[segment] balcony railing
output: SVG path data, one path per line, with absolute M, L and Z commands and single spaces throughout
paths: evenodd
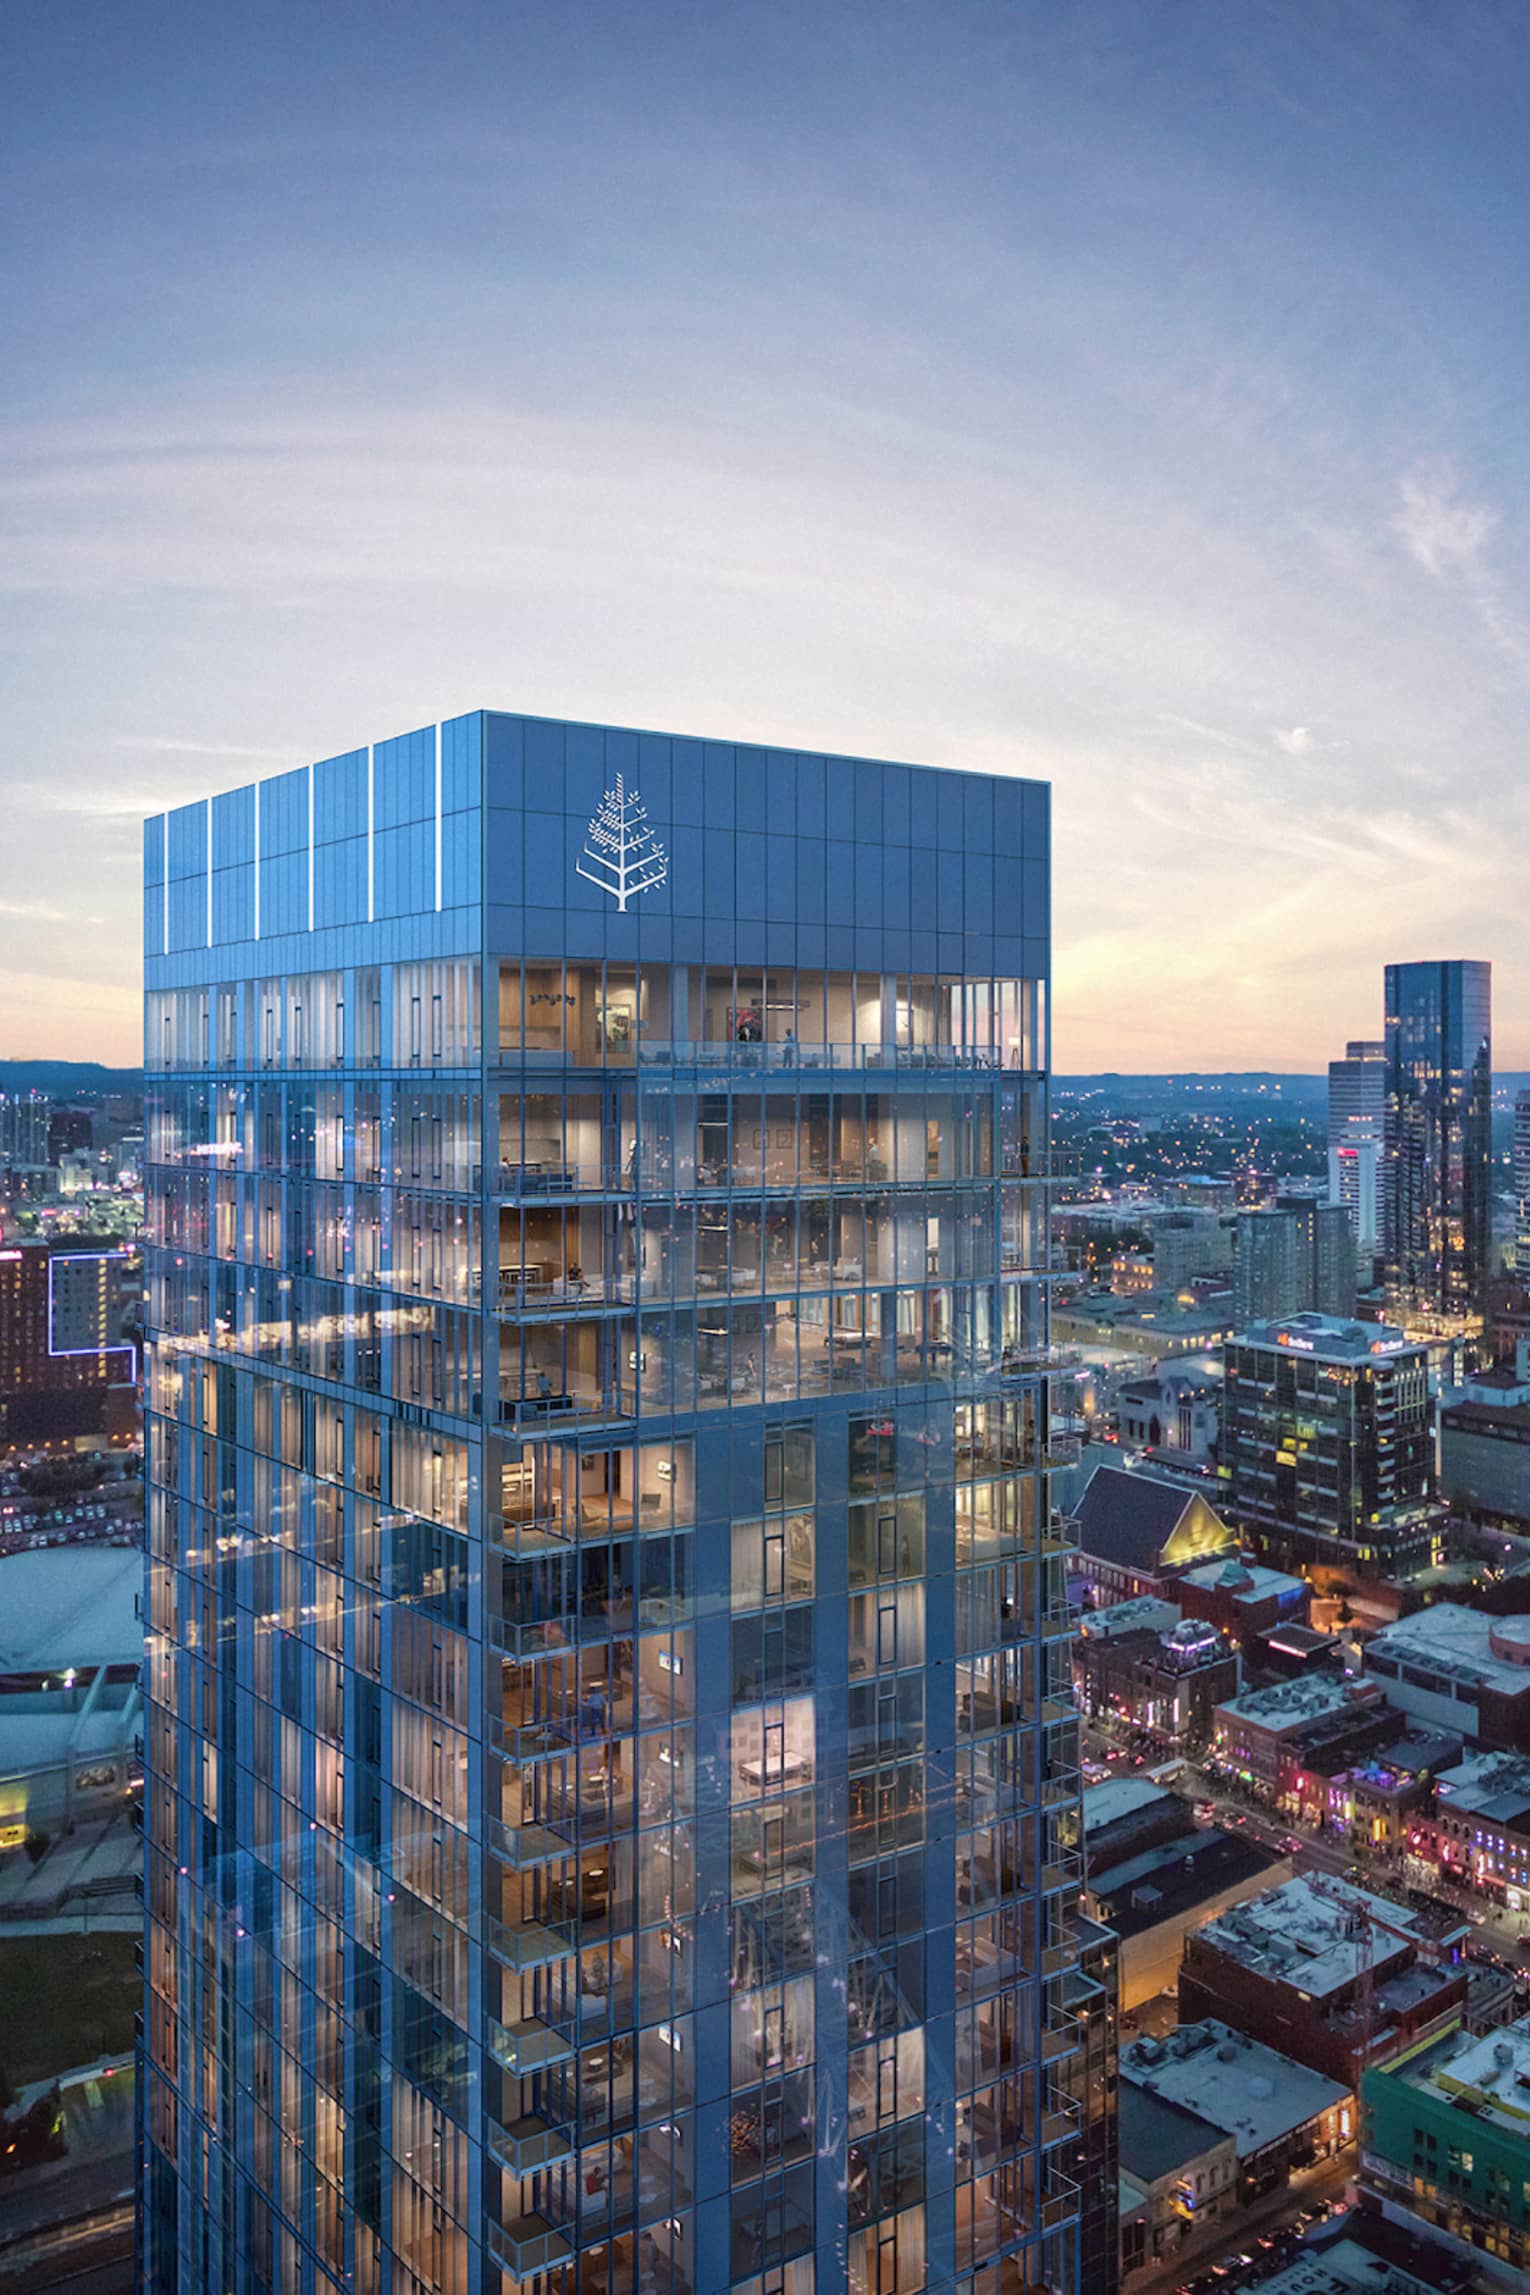
M 487 2132 L 489 2152 L 502 2168 L 519 2179 L 569 2156 L 573 2148 L 572 2141 L 565 2130 L 534 2115 L 527 2115 L 506 2126 L 490 2118 Z
M 488 2244 L 495 2261 L 510 2278 L 519 2284 L 550 2270 L 573 2257 L 574 2250 L 563 2233 L 539 2215 L 529 2215 L 502 2226 L 491 2219 L 488 2224 Z
M 516 2077 L 524 2077 L 570 2060 L 577 2054 L 573 2043 L 554 2028 L 533 2017 L 511 2025 L 491 2021 L 488 2028 L 489 2050 L 501 2067 Z

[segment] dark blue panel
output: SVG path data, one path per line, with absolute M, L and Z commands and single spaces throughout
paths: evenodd
M 260 867 L 260 931 L 263 940 L 284 933 L 307 930 L 309 922 L 309 879 L 308 856 L 306 850 L 273 855 L 262 860 Z
M 703 832 L 698 828 L 677 824 L 670 827 L 667 839 L 669 851 L 670 887 L 673 911 L 677 914 L 697 916 L 703 913 L 704 857 Z
M 482 720 L 486 759 L 487 799 L 490 806 L 520 807 L 524 801 L 524 723 L 520 718 L 491 713 Z
M 823 757 L 799 753 L 797 757 L 797 826 L 800 836 L 819 838 L 826 834 L 826 797 L 827 765 Z
M 766 840 L 766 915 L 775 920 L 792 919 L 796 908 L 797 840 L 792 836 L 771 833 Z
M 211 865 L 215 872 L 253 861 L 255 856 L 255 788 L 251 784 L 213 796 L 211 812 Z
M 204 801 L 174 809 L 168 817 L 168 875 L 172 881 L 194 875 L 205 875 L 208 863 L 208 807 Z
M 637 782 L 651 820 L 657 829 L 663 823 L 662 832 L 668 841 L 669 828 L 675 819 L 670 750 L 672 745 L 666 737 L 644 734 L 638 737 Z
M 480 805 L 482 788 L 483 720 L 481 712 L 446 721 L 441 728 L 441 804 L 443 814 L 459 812 Z
M 169 947 L 171 951 L 205 947 L 207 943 L 207 886 L 205 876 L 186 875 L 172 880 L 169 887 Z
M 703 825 L 706 817 L 704 787 L 704 746 L 699 740 L 678 737 L 672 743 L 672 818 L 676 824 L 683 823 L 698 827 Z
M 993 852 L 993 797 L 991 780 L 975 775 L 964 778 L 964 799 L 963 841 L 968 852 Z
M 313 770 L 313 798 L 314 836 L 317 843 L 367 834 L 369 752 L 363 748 L 315 763 Z
M 736 911 L 740 918 L 762 919 L 769 913 L 766 896 L 766 841 L 763 836 L 740 831 L 734 841 Z
M 996 784 L 994 792 L 994 853 L 1007 858 L 1018 858 L 1024 850 L 1023 815 L 1023 785 L 1017 780 L 1002 780 Z
M 261 780 L 259 806 L 260 848 L 262 856 L 291 853 L 306 848 L 309 830 L 309 775 L 307 766 Z
M 994 864 L 990 852 L 969 847 L 966 857 L 964 926 L 969 931 L 992 932 L 994 913 Z
M 163 883 L 165 875 L 166 824 L 164 815 L 154 815 L 145 819 L 143 826 L 144 886 Z
M 933 850 L 938 841 L 940 775 L 926 768 L 912 770 L 910 778 L 910 842 L 916 849 Z
M 488 813 L 486 826 L 487 848 L 485 871 L 488 902 L 492 904 L 520 905 L 524 897 L 523 863 L 525 826 L 530 817 L 517 810 L 495 807 Z
M 435 850 L 433 821 L 421 821 L 375 832 L 374 837 L 373 908 L 375 917 L 415 915 L 435 909 L 434 873 Z
M 881 848 L 883 883 L 883 922 L 889 928 L 906 929 L 910 916 L 910 851 L 906 846 L 891 845 Z
M 1024 854 L 1033 859 L 1045 858 L 1048 852 L 1049 835 L 1050 785 L 1043 782 L 1026 782 L 1023 786 L 1024 812 Z
M 1024 931 L 1028 937 L 1048 938 L 1050 934 L 1049 889 L 1049 868 L 1045 859 L 1028 857 L 1021 865 L 1023 896 L 1022 918 Z
M 562 814 L 565 804 L 564 761 L 565 727 L 560 723 L 533 719 L 525 721 L 524 734 L 525 802 L 528 807 Z
M 365 922 L 367 917 L 367 841 L 364 835 L 317 845 L 314 857 L 314 925 L 320 929 Z
M 255 927 L 255 863 L 247 861 L 235 866 L 215 869 L 212 878 L 212 934 L 215 944 L 224 945 L 253 938 Z
M 753 746 L 740 746 L 735 752 L 735 791 L 736 823 L 740 829 L 763 831 L 766 826 L 766 752 Z
M 853 924 L 855 915 L 855 848 L 853 842 L 839 841 L 831 838 L 826 844 L 826 872 L 827 914 L 832 923 Z
M 826 781 L 826 811 L 827 831 L 829 838 L 853 841 L 856 833 L 855 814 L 855 766 L 851 761 L 834 757 L 827 760 Z
M 964 843 L 964 784 L 962 776 L 952 773 L 943 773 L 936 776 L 938 812 L 938 844 L 946 850 L 960 851 Z
M 481 857 L 480 814 L 475 808 L 444 815 L 441 827 L 442 841 L 441 870 L 443 908 L 477 904 L 481 889 Z
M 710 917 L 720 917 L 732 914 L 734 901 L 733 840 L 731 832 L 709 827 L 704 833 L 705 860 L 704 899 L 705 913 Z
M 373 751 L 373 819 L 375 831 L 435 820 L 435 732 L 430 727 L 376 744 Z
M 708 828 L 732 828 L 735 820 L 734 780 L 735 776 L 734 753 L 732 745 L 710 742 L 704 744 L 704 788 L 705 820 Z
M 822 840 L 800 836 L 796 841 L 796 912 L 799 923 L 824 924 L 827 916 L 826 866 L 827 846 Z
M 963 888 L 963 857 L 959 849 L 954 851 L 941 850 L 935 857 L 937 873 L 937 913 L 939 927 L 945 930 L 960 930 L 964 921 Z
M 883 835 L 889 844 L 908 844 L 910 836 L 910 793 L 911 777 L 907 768 L 895 766 L 882 767 L 883 809 Z
M 593 812 L 606 788 L 613 786 L 618 768 L 616 760 L 607 757 L 605 733 L 599 727 L 571 724 L 565 730 L 564 760 L 565 766 L 565 806 L 587 816 Z
M 789 751 L 770 750 L 766 757 L 766 828 L 773 832 L 790 832 L 796 824 L 796 811 L 798 776 L 796 754 Z
M 880 846 L 874 843 L 857 845 L 855 852 L 855 920 L 858 926 L 881 928 L 883 919 L 882 898 L 882 855 Z
M 855 833 L 858 843 L 880 842 L 884 834 L 883 803 L 883 768 L 871 762 L 859 762 L 855 767 Z
M 565 824 L 563 816 L 529 812 L 524 817 L 524 856 L 525 882 L 532 899 L 556 897 L 564 882 L 565 844 Z

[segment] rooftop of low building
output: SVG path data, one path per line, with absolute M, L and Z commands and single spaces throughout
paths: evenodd
M 1121 2050 L 1119 2064 L 1122 2086 L 1131 2081 L 1233 2136 L 1241 2160 L 1300 2130 L 1325 2111 L 1348 2101 L 1349 2090 L 1213 2018 L 1182 2027 L 1162 2040 L 1139 2037 Z

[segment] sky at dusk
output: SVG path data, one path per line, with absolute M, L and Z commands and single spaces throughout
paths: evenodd
M 1497 1065 L 1530 1068 L 1530 551 L 1526 377 L 1530 367 L 1530 18 L 1519 4 L 1085 5 L 795 5 L 188 5 L 19 0 L 0 27 L 6 346 L 0 369 L 6 867 L 0 877 L 0 1055 L 138 1059 L 138 821 L 144 812 L 481 705 L 1042 776 L 1054 782 L 1055 1061 L 1060 1069 L 1307 1068 L 1379 1029 L 1386 959 L 1466 955 L 1494 961 Z

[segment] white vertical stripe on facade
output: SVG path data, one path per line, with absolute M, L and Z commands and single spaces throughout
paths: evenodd
M 434 838 L 434 906 L 439 913 L 442 906 L 443 859 L 442 852 L 442 770 L 441 727 L 438 721 L 434 729 L 435 759 L 434 810 L 435 833 Z
M 368 767 L 367 790 L 367 919 L 369 923 L 375 920 L 374 849 L 374 797 L 375 751 L 370 745 L 367 753 Z
M 254 815 L 253 848 L 254 892 L 253 912 L 254 938 L 258 941 L 261 937 L 261 885 L 260 872 L 261 850 L 261 783 L 258 777 L 254 784 Z

